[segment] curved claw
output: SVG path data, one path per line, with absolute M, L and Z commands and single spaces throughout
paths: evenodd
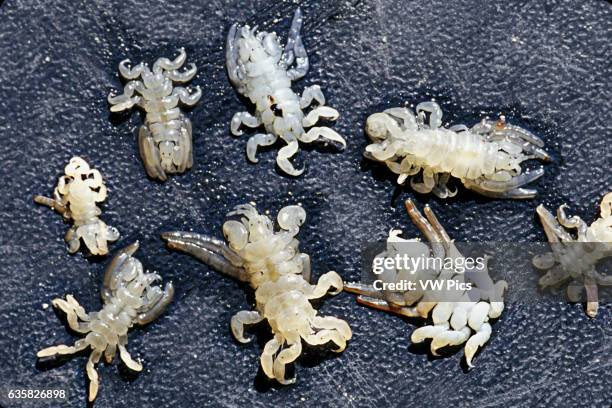
M 415 344 L 421 343 L 429 338 L 433 338 L 442 333 L 447 332 L 449 327 L 447 322 L 446 324 L 432 325 L 423 326 L 416 329 L 412 332 L 411 337 L 411 342 Z
M 327 141 L 338 143 L 342 148 L 342 149 L 346 148 L 346 142 L 344 138 L 336 132 L 330 128 L 326 127 L 312 127 L 309 131 L 300 136 L 300 140 L 305 143 L 310 143 L 316 140 Z
M 124 59 L 119 64 L 119 70 L 122 77 L 128 80 L 132 80 L 137 78 L 147 69 L 143 62 L 135 66 L 131 69 L 126 66 L 126 64 L 130 63 L 130 59 Z
M 327 106 L 318 106 L 307 114 L 302 121 L 303 127 L 312 127 L 322 118 L 327 120 L 334 121 L 339 117 L 339 113 L 337 110 Z
M 483 188 L 495 192 L 506 192 L 530 183 L 538 179 L 544 175 L 544 168 L 539 168 L 535 170 L 530 172 L 526 172 L 520 175 L 512 177 L 509 181 L 499 181 L 484 179 L 479 181 L 478 185 Z
M 197 72 L 197 68 L 195 64 L 191 63 L 186 71 L 180 72 L 178 70 L 174 70 L 167 72 L 166 76 L 171 80 L 175 82 L 179 82 L 182 83 L 190 81 L 194 77 Z
M 573 240 L 570 234 L 561 226 L 553 215 L 541 204 L 536 208 L 536 211 L 544 228 L 545 233 L 549 242 L 556 245 L 551 245 L 551 249 L 555 252 L 559 249 L 557 244 L 561 241 L 562 242 L 572 242 Z
M 274 337 L 265 344 L 264 349 L 260 357 L 260 361 L 262 369 L 265 375 L 269 378 L 274 378 L 274 362 L 273 358 L 275 354 L 276 355 L 282 344 L 282 338 L 277 333 Z
M 307 299 L 315 299 L 319 298 L 323 296 L 328 292 L 333 295 L 340 293 L 343 289 L 343 282 L 341 277 L 334 271 L 330 271 L 322 275 L 319 279 L 316 286 L 312 287 L 312 291 L 310 294 L 306 294 Z M 330 289 L 334 288 L 334 290 Z
M 247 343 L 251 341 L 251 338 L 244 337 L 244 325 L 252 325 L 260 322 L 265 318 L 256 311 L 240 311 L 231 318 L 231 326 L 232 332 L 237 341 L 243 343 Z
M 519 137 L 527 142 L 540 148 L 544 147 L 544 141 L 532 133 L 525 129 L 520 127 L 504 123 L 501 128 L 499 125 L 500 121 L 495 129 L 495 133 L 510 134 L 515 135 Z
M 132 359 L 132 358 L 127 350 L 124 345 L 120 344 L 118 346 L 120 353 L 120 357 L 121 359 L 127 367 L 134 371 L 140 372 L 143 368 L 142 364 Z
M 195 92 L 190 94 L 185 88 L 181 87 L 175 87 L 172 93 L 172 97 L 178 97 L 183 104 L 188 106 L 192 106 L 199 101 L 202 95 L 201 87 L 195 86 Z
M 288 347 L 281 350 L 274 360 L 273 367 L 274 377 L 280 384 L 287 385 L 295 383 L 296 379 L 295 377 L 288 379 L 285 378 L 285 366 L 291 363 L 296 360 L 301 353 L 302 349 L 302 345 L 300 340 L 298 337 L 297 341 L 290 343 Z
M 269 146 L 274 144 L 277 140 L 277 136 L 273 134 L 265 134 L 257 134 L 250 137 L 247 143 L 246 150 L 247 157 L 252 163 L 256 163 L 259 161 L 256 157 L 257 149 L 260 146 Z
M 186 60 L 186 51 L 182 46 L 179 50 L 179 55 L 173 60 L 166 58 L 158 58 L 153 65 L 153 72 L 159 73 L 163 70 L 170 71 L 178 70 L 182 66 Z
M 289 159 L 297 153 L 298 149 L 298 144 L 297 140 L 293 140 L 285 146 L 279 150 L 276 161 L 280 169 L 287 174 L 293 176 L 298 176 L 303 173 L 304 169 L 296 170 L 292 164 Z
M 612 192 L 605 194 L 600 204 L 600 217 L 605 219 L 611 216 L 612 216 Z
M 422 124 L 425 119 L 425 112 L 430 113 L 429 124 L 429 128 L 434 129 L 441 127 L 442 123 L 442 117 L 443 113 L 439 105 L 435 102 L 431 101 L 432 102 L 423 102 L 418 104 L 416 108 L 417 116 Z
M 481 348 L 489 340 L 491 335 L 492 329 L 489 323 L 483 323 L 479 331 L 471 337 L 469 339 L 466 344 L 464 348 L 464 353 L 468 367 L 473 368 L 474 366 L 472 362 L 474 356 L 480 347 Z
M 396 107 L 384 110 L 383 113 L 388 115 L 399 122 L 402 130 L 417 130 L 418 126 L 417 121 L 415 116 L 409 109 L 405 108 Z
M 524 189 L 519 187 L 537 180 L 544 175 L 544 168 L 540 168 L 533 171 L 524 173 L 513 177 L 507 181 L 500 181 L 485 179 L 479 179 L 474 181 L 466 180 L 464 183 L 465 187 L 477 192 L 483 195 L 496 198 L 523 199 L 533 198 L 537 195 L 537 191 L 533 189 Z
M 568 217 L 565 211 L 568 207 L 565 203 L 558 208 L 557 213 L 557 219 L 561 225 L 567 228 L 572 228 L 577 230 L 578 235 L 579 239 L 583 239 L 586 240 L 586 236 L 588 225 L 580 217 L 576 216 Z
M 468 339 L 471 333 L 469 327 L 465 327 L 460 330 L 447 330 L 442 332 L 438 334 L 433 337 L 430 346 L 430 350 L 433 356 L 439 356 L 438 350 L 444 347 L 450 346 L 454 346 L 459 345 L 465 343 Z

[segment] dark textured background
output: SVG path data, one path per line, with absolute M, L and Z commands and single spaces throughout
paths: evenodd
M 315 277 L 333 268 L 349 281 L 359 278 L 359 246 L 366 240 L 384 238 L 391 227 L 402 227 L 408 237 L 418 235 L 403 211 L 402 200 L 416 196 L 411 190 L 396 188 L 393 178 L 379 166 L 363 162 L 361 154 L 367 142 L 362 130 L 365 118 L 377 110 L 436 98 L 445 112 L 445 122 L 473 124 L 484 115 L 507 114 L 510 121 L 541 135 L 555 160 L 537 186 L 541 194 L 536 200 L 519 202 L 486 200 L 461 189 L 457 197 L 446 201 L 416 195 L 419 206 L 428 201 L 452 236 L 459 241 L 540 241 L 546 239 L 533 211 L 539 202 L 553 208 L 565 202 L 589 223 L 597 216 L 599 200 L 611 187 L 611 4 L 601 1 L 366 1 L 356 2 L 313 1 L 303 4 L 305 44 L 311 58 L 311 71 L 293 88 L 300 92 L 306 85 L 321 84 L 330 104 L 342 113 L 334 128 L 346 137 L 349 145 L 344 153 L 323 147 L 302 149 L 300 159 L 308 168 L 298 180 L 281 176 L 274 169 L 275 148 L 261 153 L 259 165 L 247 164 L 244 152 L 246 137 L 232 138 L 227 129 L 233 113 L 246 108 L 226 79 L 222 49 L 228 26 L 237 20 L 278 28 L 284 39 L 294 3 L 226 1 L 6 1 L 0 5 L 0 175 L 1 201 L 0 382 L 2 407 L 82 407 L 86 405 L 85 355 L 53 364 L 37 364 L 35 354 L 42 347 L 76 340 L 51 308 L 41 307 L 53 298 L 72 292 L 88 311 L 100 309 L 99 282 L 108 259 L 94 260 L 67 253 L 63 239 L 67 226 L 58 214 L 32 203 L 34 194 L 50 194 L 71 155 L 80 155 L 104 174 L 109 190 L 102 218 L 122 233 L 112 252 L 138 239 L 142 242 L 139 259 L 177 285 L 177 297 L 165 315 L 148 327 L 130 332 L 129 350 L 144 361 L 145 371 L 133 377 L 121 364 L 99 365 L 101 385 L 96 407 L 297 406 L 589 406 L 608 407 L 612 399 L 611 361 L 612 307 L 603 305 L 596 320 L 587 318 L 581 305 L 512 303 L 494 325 L 492 339 L 475 360 L 476 369 L 466 372 L 461 351 L 433 360 L 424 349 L 409 346 L 414 322 L 357 306 L 349 294 L 326 298 L 320 313 L 347 319 L 355 332 L 347 350 L 338 357 L 309 351 L 297 363 L 298 384 L 286 387 L 268 384 L 258 372 L 258 358 L 269 335 L 263 328 L 252 345 L 240 346 L 231 337 L 228 320 L 237 311 L 250 308 L 249 291 L 188 257 L 165 250 L 159 232 L 186 228 L 218 235 L 227 210 L 248 200 L 275 214 L 284 204 L 302 203 L 309 216 L 299 237 L 304 251 L 311 255 Z M 110 117 L 105 97 L 120 86 L 116 65 L 124 58 L 152 63 L 158 56 L 172 56 L 183 45 L 200 70 L 193 83 L 203 86 L 204 96 L 189 115 L 194 125 L 195 164 L 192 170 L 163 184 L 148 180 L 138 157 L 135 133 L 142 120 L 138 114 Z M 68 401 L 7 401 L 7 388 L 67 389 Z

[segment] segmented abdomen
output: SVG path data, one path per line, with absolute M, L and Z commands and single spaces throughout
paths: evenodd
M 481 176 L 494 173 L 499 154 L 506 154 L 499 151 L 497 143 L 485 141 L 480 135 L 467 131 L 457 133 L 443 128 L 439 128 L 435 130 L 424 129 L 417 132 L 419 141 L 412 143 L 410 149 L 415 151 L 415 156 L 423 161 L 423 167 L 430 167 L 434 173 L 449 173 L 455 177 L 463 179 L 475 179 Z
M 182 123 L 180 119 L 182 115 L 175 103 L 173 107 L 168 107 L 163 101 L 159 100 L 147 101 L 145 108 L 147 113 L 145 123 L 152 135 L 155 142 L 169 141 L 176 142 L 180 134 Z
M 257 112 L 260 116 L 265 124 L 271 124 L 274 120 L 275 112 L 282 110 L 283 113 L 294 113 L 298 112 L 302 114 L 298 97 L 291 88 L 291 81 L 287 75 L 286 71 L 274 63 L 270 63 L 266 65 L 263 61 L 261 65 L 266 67 L 265 71 L 259 69 L 260 64 L 250 66 L 251 68 L 247 82 L 247 95 L 256 106 Z
M 84 202 L 81 200 L 77 200 L 75 196 L 71 194 L 68 194 L 67 199 L 69 206 L 70 213 L 75 225 L 79 226 L 96 223 L 98 222 L 98 216 L 100 212 L 95 202 L 89 201 Z
M 136 311 L 133 308 L 120 304 L 118 299 L 114 298 L 112 302 L 105 305 L 95 316 L 89 324 L 90 333 L 86 336 L 92 347 L 102 349 L 109 345 L 118 345 L 119 337 L 127 334 L 128 329 L 132 326 L 133 319 L 136 315 Z

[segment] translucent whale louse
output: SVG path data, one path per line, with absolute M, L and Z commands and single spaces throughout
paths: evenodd
M 173 298 L 174 290 L 172 283 L 167 283 L 163 291 L 159 286 L 150 286 L 154 282 L 162 278 L 157 274 L 143 272 L 143 266 L 133 255 L 140 245 L 136 242 L 118 252 L 106 268 L 101 296 L 104 306 L 99 312 L 87 313 L 71 294 L 64 299 L 57 298 L 52 301 L 52 305 L 64 311 L 70 330 L 87 335 L 84 339 L 77 340 L 73 346 L 57 345 L 40 350 L 37 354 L 37 358 L 75 354 L 90 347 L 91 351 L 86 367 L 87 375 L 90 381 L 89 388 L 89 401 L 93 401 L 97 395 L 99 384 L 98 374 L 95 367 L 103 355 L 107 363 L 112 363 L 118 349 L 120 358 L 128 368 L 134 371 L 141 371 L 143 367 L 139 362 L 133 360 L 126 348 L 128 340 L 127 331 L 135 325 L 146 325 L 161 315 Z
M 446 293 L 430 289 L 424 289 L 417 284 L 414 290 L 399 291 L 377 290 L 373 285 L 358 283 L 345 283 L 344 290 L 359 295 L 357 299 L 358 303 L 377 309 L 405 316 L 425 318 L 431 313 L 433 324 L 420 327 L 414 330 L 411 336 L 412 343 L 419 343 L 431 338 L 430 350 L 433 355 L 439 355 L 438 350 L 444 347 L 465 344 L 464 353 L 468 367 L 473 367 L 472 361 L 476 352 L 487 343 L 493 330 L 488 320 L 498 318 L 504 309 L 503 295 L 508 286 L 505 280 L 494 282 L 489 275 L 485 257 L 483 262 L 484 268 L 476 273 L 474 267 L 459 273 L 453 268 L 421 268 L 416 271 L 409 271 L 402 269 L 390 269 L 379 277 L 387 283 L 396 283 L 407 280 L 415 282 L 431 280 L 468 282 L 472 284 L 470 289 Z M 456 260 L 463 257 L 438 220 L 429 206 L 424 206 L 425 218 L 417 209 L 411 200 L 407 200 L 405 204 L 410 218 L 428 240 L 429 246 L 417 240 L 406 240 L 399 237 L 400 230 L 391 231 L 387 243 L 387 250 L 381 255 L 392 258 L 401 253 L 416 257 Z
M 191 255 L 222 273 L 243 282 L 248 282 L 255 291 L 256 308 L 252 311 L 240 311 L 231 318 L 231 329 L 234 336 L 239 342 L 246 343 L 251 340 L 244 337 L 244 326 L 256 324 L 266 320 L 269 324 L 274 336 L 265 346 L 260 359 L 262 369 L 266 376 L 283 384 L 295 383 L 295 378 L 285 379 L 285 366 L 298 358 L 302 351 L 302 340 L 311 345 L 323 345 L 332 341 L 337 347 L 336 352 L 342 352 L 352 335 L 349 325 L 343 320 L 330 316 L 320 317 L 309 301 L 323 297 L 327 293 L 336 294 L 343 290 L 343 282 L 339 275 L 332 271 L 323 274 L 315 285 L 310 284 L 310 259 L 308 255 L 300 252 L 296 236 L 306 217 L 305 211 L 300 206 L 287 206 L 280 210 L 277 217 L 280 230 L 275 231 L 272 220 L 264 215 L 260 215 L 252 205 L 240 205 L 227 216 L 241 216 L 240 220 L 229 220 L 224 223 L 223 230 L 227 242 L 203 235 L 187 232 L 170 232 L 162 235 L 169 248 L 181 251 Z
M 187 106 L 194 106 L 202 95 L 199 85 L 192 94 L 187 89 L 173 84 L 189 82 L 198 71 L 194 63 L 184 72 L 178 71 L 185 62 L 186 58 L 185 50 L 181 48 L 177 57 L 173 61 L 166 58 L 158 58 L 151 69 L 146 64 L 141 63 L 130 69 L 126 65 L 130 61 L 126 59 L 119 63 L 120 76 L 129 81 L 124 87 L 123 94 L 115 96 L 111 93 L 107 98 L 113 112 L 128 110 L 135 106 L 142 108 L 146 113 L 145 123 L 140 127 L 138 140 L 140 155 L 143 161 L 147 174 L 152 178 L 163 181 L 167 180 L 167 174 L 182 173 L 193 166 L 192 128 L 190 120 L 184 116 L 178 107 L 179 102 Z
M 426 102 L 416 105 L 416 115 L 406 108 L 393 108 L 371 115 L 366 122 L 366 133 L 373 143 L 367 146 L 364 156 L 369 159 L 385 163 L 392 172 L 398 174 L 397 184 L 403 184 L 407 178 L 422 171 L 423 182 L 417 183 L 412 176 L 409 183 L 414 190 L 423 194 L 432 192 L 440 198 L 452 197 L 457 193 L 446 186 L 451 176 L 460 179 L 464 186 L 480 194 L 495 198 L 527 199 L 536 196 L 536 190 L 520 188 L 544 175 L 543 167 L 530 172 L 523 172 L 520 163 L 529 159 L 550 160 L 550 156 L 543 150 L 543 141 L 525 129 L 508 124 L 502 115 L 498 121 L 483 120 L 471 128 L 461 125 L 456 125 L 449 128 L 442 127 L 442 110 L 436 102 Z M 426 124 L 427 113 L 430 119 Z
M 294 15 L 286 44 L 283 50 L 275 33 L 256 32 L 256 27 L 252 29 L 248 26 L 240 27 L 235 23 L 229 30 L 226 46 L 226 61 L 229 79 L 239 93 L 249 98 L 255 106 L 255 115 L 245 112 L 236 113 L 231 120 L 231 132 L 235 135 L 242 135 L 240 127 L 244 125 L 251 128 L 265 127 L 266 133 L 259 133 L 249 138 L 246 150 L 248 159 L 253 163 L 257 163 L 256 153 L 259 146 L 270 146 L 280 138 L 287 144 L 278 151 L 276 162 L 280 169 L 288 175 L 299 176 L 304 171 L 295 169 L 289 159 L 298 152 L 298 142 L 309 143 L 319 139 L 336 142 L 345 147 L 346 142 L 339 134 L 327 127 L 313 127 L 322 118 L 329 120 L 335 120 L 340 116 L 335 109 L 325 106 L 325 98 L 318 84 L 306 88 L 300 97 L 291 88 L 291 83 L 305 76 L 309 67 L 309 60 L 300 35 L 302 20 L 301 11 L 298 7 Z M 305 115 L 303 111 L 314 102 L 318 102 L 318 106 Z M 295 61 L 297 65 L 290 69 Z M 303 130 L 310 127 L 308 131 Z
M 68 245 L 68 252 L 73 253 L 79 250 L 81 238 L 92 255 L 105 255 L 109 252 L 107 242 L 116 241 L 119 237 L 119 232 L 114 228 L 106 225 L 99 217 L 101 211 L 97 204 L 104 201 L 107 196 L 107 189 L 99 171 L 91 168 L 85 160 L 79 157 L 73 157 L 65 168 L 65 175 L 60 177 L 57 186 L 54 190 L 54 199 L 38 195 L 34 199 L 36 203 L 47 206 L 61 214 L 65 220 L 72 220 L 74 224 L 65 235 L 65 240 Z
M 594 318 L 597 314 L 599 306 L 598 286 L 612 287 L 612 275 L 601 274 L 596 268 L 601 259 L 612 257 L 612 191 L 604 196 L 600 205 L 600 217 L 589 226 L 578 216 L 568 217 L 566 213 L 567 206 L 563 205 L 558 208 L 556 218 L 542 205 L 538 206 L 536 210 L 544 229 L 552 252 L 533 257 L 533 264 L 536 268 L 547 271 L 539 280 L 540 288 L 557 287 L 565 283 L 570 283 L 567 287 L 567 298 L 574 303 L 580 301 L 583 289 L 586 293 L 586 311 L 587 315 Z M 571 230 L 576 230 L 576 237 L 572 237 Z

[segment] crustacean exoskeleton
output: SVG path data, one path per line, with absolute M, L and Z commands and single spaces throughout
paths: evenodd
M 612 286 L 612 275 L 603 274 L 597 271 L 596 267 L 599 261 L 612 255 L 612 192 L 605 195 L 600 205 L 600 217 L 589 226 L 578 216 L 569 217 L 566 213 L 567 206 L 563 205 L 558 208 L 556 218 L 542 205 L 538 206 L 536 210 L 544 229 L 552 252 L 533 257 L 533 263 L 536 268 L 548 271 L 539 280 L 540 288 L 557 287 L 565 283 L 570 283 L 567 287 L 567 298 L 574 303 L 580 301 L 580 296 L 584 289 L 586 293 L 586 313 L 591 317 L 596 317 L 599 305 L 598 286 Z M 576 230 L 576 238 L 570 234 L 570 230 Z
M 250 285 L 255 290 L 256 310 L 239 312 L 231 318 L 231 329 L 234 336 L 240 343 L 250 342 L 244 335 L 244 326 L 256 324 L 266 320 L 275 336 L 265 346 L 260 359 L 263 371 L 267 377 L 283 384 L 293 383 L 295 378 L 285 379 L 285 366 L 298 358 L 302 351 L 302 340 L 311 345 L 324 345 L 330 342 L 336 345 L 336 352 L 342 352 L 352 335 L 349 325 L 343 320 L 330 316 L 320 317 L 309 301 L 323 297 L 326 293 L 336 294 L 342 290 L 343 282 L 339 275 L 332 271 L 323 274 L 315 285 L 310 284 L 310 257 L 298 250 L 299 243 L 295 237 L 306 218 L 306 212 L 299 206 L 287 206 L 280 210 L 277 218 L 280 229 L 275 231 L 273 223 L 267 216 L 259 214 L 254 206 L 246 204 L 237 207 L 227 216 L 238 216 L 239 220 L 232 219 L 224 223 L 223 232 L 227 242 L 204 235 L 187 232 L 172 232 L 162 234 L 169 248 L 187 253 L 225 274 Z
M 60 177 L 57 186 L 54 190 L 54 199 L 38 195 L 34 198 L 35 202 L 49 207 L 60 213 L 67 220 L 73 220 L 73 225 L 65 235 L 65 240 L 68 245 L 68 251 L 74 254 L 80 247 L 81 238 L 92 255 L 105 255 L 109 252 L 107 242 L 116 241 L 119 237 L 118 230 L 105 224 L 99 217 L 101 211 L 97 204 L 104 201 L 107 196 L 107 189 L 99 171 L 91 168 L 86 161 L 79 157 L 73 157 L 65 168 L 65 175 Z
M 532 171 L 523 171 L 520 164 L 527 159 L 551 160 L 549 156 L 542 148 L 544 144 L 542 140 L 525 129 L 508 124 L 502 115 L 497 122 L 485 119 L 471 128 L 461 125 L 456 125 L 449 128 L 442 127 L 442 110 L 436 102 L 425 102 L 417 105 L 416 115 L 406 108 L 393 108 L 369 116 L 366 122 L 365 131 L 373 143 L 367 146 L 364 155 L 368 159 L 385 163 L 392 172 L 398 175 L 397 183 L 403 184 L 407 178 L 422 171 L 422 182 L 416 182 L 415 177 L 411 177 L 410 184 L 415 191 L 424 194 L 432 192 L 440 198 L 453 197 L 457 192 L 449 189 L 447 183 L 451 176 L 460 179 L 464 186 L 480 194 L 495 198 L 527 199 L 536 196 L 536 190 L 521 188 L 544 175 L 543 167 Z
M 89 388 L 89 402 L 96 398 L 99 386 L 98 374 L 95 367 L 103 355 L 107 363 L 111 363 L 118 351 L 121 359 L 128 368 L 135 371 L 141 371 L 143 367 L 139 362 L 133 360 L 126 348 L 128 341 L 127 332 L 132 326 L 148 324 L 162 313 L 173 298 L 174 290 L 172 283 L 167 283 L 163 291 L 159 286 L 151 286 L 154 282 L 162 279 L 157 273 L 144 273 L 142 264 L 133 255 L 140 245 L 136 242 L 118 252 L 106 268 L 101 295 L 103 307 L 100 311 L 87 313 L 72 295 L 67 295 L 65 300 L 58 297 L 52 301 L 53 305 L 64 312 L 70 329 L 78 333 L 84 334 L 85 338 L 76 341 L 73 346 L 59 345 L 46 348 L 39 351 L 36 356 L 40 358 L 62 355 L 74 354 L 89 347 L 91 351 L 86 367 L 87 375 L 90 381 Z
M 445 260 L 444 263 L 428 263 L 414 270 L 395 267 L 389 269 L 380 275 L 380 284 L 401 284 L 412 281 L 415 285 L 413 290 L 388 289 L 384 286 L 377 288 L 375 284 L 345 283 L 344 290 L 359 295 L 357 299 L 358 303 L 377 309 L 405 316 L 427 319 L 431 312 L 432 325 L 426 325 L 412 331 L 411 339 L 412 343 L 420 343 L 431 338 L 430 350 L 432 354 L 437 356 L 439 349 L 448 346 L 457 346 L 465 343 L 464 351 L 467 365 L 473 367 L 472 360 L 478 349 L 488 342 L 492 332 L 490 320 L 500 316 L 504 308 L 503 296 L 508 284 L 503 279 L 494 283 L 489 275 L 486 256 L 482 258 L 480 270 L 475 264 L 468 267 L 464 258 L 439 222 L 429 206 L 424 206 L 425 218 L 409 199 L 405 204 L 410 218 L 428 240 L 430 245 L 422 243 L 418 239 L 406 240 L 399 237 L 401 231 L 392 230 L 388 238 L 386 251 L 377 256 L 389 259 L 404 255 L 414 258 Z M 445 286 L 437 286 L 432 282 L 452 283 L 458 290 L 447 290 Z M 458 270 L 451 265 L 464 265 L 464 269 Z M 446 260 L 452 261 L 448 267 Z
M 229 79 L 239 93 L 249 98 L 255 107 L 255 114 L 240 112 L 234 115 L 231 122 L 231 132 L 235 135 L 242 135 L 240 127 L 244 125 L 251 128 L 256 128 L 263 125 L 266 132 L 253 135 L 248 140 L 246 150 L 248 159 L 253 163 L 257 163 L 256 153 L 259 146 L 270 146 L 280 138 L 287 144 L 278 151 L 276 162 L 280 169 L 288 175 L 299 176 L 304 170 L 297 170 L 289 160 L 298 152 L 298 142 L 309 143 L 318 140 L 335 142 L 345 146 L 346 142 L 341 136 L 329 127 L 314 127 L 320 119 L 335 120 L 340 116 L 335 109 L 325 106 L 325 98 L 319 85 L 313 85 L 306 88 L 300 97 L 291 88 L 292 82 L 304 77 L 309 67 L 309 60 L 300 35 L 302 20 L 301 11 L 298 7 L 293 18 L 287 41 L 283 49 L 275 33 L 257 32 L 255 27 L 232 25 L 227 38 L 226 49 L 226 61 Z M 319 105 L 307 114 L 303 113 L 315 100 Z
M 126 59 L 120 62 L 119 69 L 121 76 L 128 81 L 124 88 L 123 94 L 115 96 L 111 93 L 108 97 L 112 112 L 128 110 L 135 106 L 142 108 L 146 113 L 145 123 L 140 127 L 138 140 L 140 155 L 143 161 L 147 174 L 152 178 L 165 181 L 168 173 L 182 173 L 193 166 L 192 127 L 190 120 L 182 114 L 178 106 L 179 102 L 187 106 L 194 106 L 202 95 L 200 87 L 196 87 L 196 91 L 192 93 L 180 86 L 174 86 L 174 83 L 185 83 L 191 80 L 197 71 L 194 63 L 184 72 L 178 71 L 185 62 L 186 58 L 185 50 L 181 48 L 177 57 L 173 60 L 166 58 L 158 58 L 151 69 L 143 62 L 130 69 L 126 65 L 130 61 Z

